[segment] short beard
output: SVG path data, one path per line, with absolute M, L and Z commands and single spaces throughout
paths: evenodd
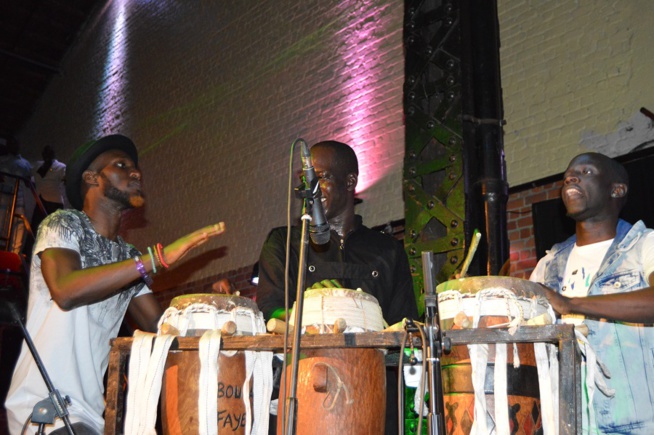
M 121 205 L 123 210 L 142 207 L 145 202 L 143 195 L 139 192 L 138 194 L 131 194 L 127 192 L 122 191 L 107 183 L 104 192 L 105 197 L 112 200 L 117 202 Z

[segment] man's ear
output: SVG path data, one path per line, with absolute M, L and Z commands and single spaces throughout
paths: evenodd
M 622 183 L 613 183 L 611 194 L 612 199 L 613 198 L 622 198 L 626 196 L 628 190 L 628 186 L 626 184 Z
M 358 175 L 354 173 L 351 173 L 346 176 L 346 186 L 348 191 L 354 191 L 357 185 L 358 181 Z
M 83 172 L 82 177 L 82 181 L 89 185 L 98 185 L 98 183 L 97 179 L 99 174 L 95 171 L 91 170 L 87 170 Z

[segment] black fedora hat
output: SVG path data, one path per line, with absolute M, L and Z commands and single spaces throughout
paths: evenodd
M 138 154 L 134 143 L 128 138 L 119 134 L 112 134 L 87 143 L 79 148 L 74 152 L 67 165 L 66 172 L 66 195 L 71 205 L 78 210 L 82 210 L 84 201 L 81 194 L 81 188 L 82 174 L 99 155 L 110 150 L 119 150 L 125 152 L 134 162 L 138 167 Z

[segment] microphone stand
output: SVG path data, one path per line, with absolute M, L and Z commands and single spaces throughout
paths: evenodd
M 76 435 L 71 423 L 68 414 L 67 407 L 70 402 L 69 396 L 63 397 L 54 386 L 50 378 L 31 338 L 25 326 L 17 309 L 13 303 L 8 303 L 9 307 L 12 313 L 13 318 L 20 327 L 24 336 L 25 341 L 31 353 L 47 387 L 49 392 L 48 398 L 42 400 L 35 405 L 31 417 L 31 422 L 40 425 L 36 434 L 45 434 L 44 430 L 45 424 L 53 424 L 56 417 L 61 418 L 67 430 L 70 435 Z
M 302 319 L 306 273 L 306 255 L 309 244 L 309 223 L 311 219 L 312 192 L 305 182 L 305 190 L 299 189 L 296 192 L 297 196 L 304 199 L 303 206 L 300 250 L 298 264 L 298 277 L 296 291 L 296 299 L 294 313 L 294 334 L 292 347 L 290 392 L 286 390 L 287 402 L 287 407 L 283 424 L 284 434 L 289 435 L 293 435 L 296 433 L 297 413 L 297 381 L 299 361 L 302 324 Z
M 429 400 L 428 431 L 429 435 L 445 435 L 443 392 L 441 372 L 441 360 L 443 345 L 442 333 L 439 322 L 438 303 L 433 276 L 433 251 L 423 251 L 422 255 L 425 298 L 425 324 L 427 332 L 426 360 L 428 364 L 428 381 L 430 396 Z M 449 348 L 449 339 L 445 338 L 445 349 Z

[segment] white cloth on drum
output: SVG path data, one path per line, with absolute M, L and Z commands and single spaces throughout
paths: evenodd
M 155 427 L 159 397 L 161 391 L 163 371 L 168 351 L 175 337 L 171 335 L 158 335 L 136 330 L 132 344 L 128 374 L 131 383 L 128 389 L 125 429 L 125 433 L 137 435 L 156 435 Z
M 244 351 L 246 368 L 246 374 L 243 386 L 243 399 L 246 412 L 246 422 L 245 433 L 253 435 L 267 435 L 269 425 L 269 405 L 273 387 L 272 370 L 271 371 L 273 353 L 269 351 Z M 201 435 L 216 435 L 218 431 L 217 410 L 217 395 L 218 375 L 220 368 L 218 363 L 221 341 L 221 333 L 218 329 L 205 331 L 199 343 L 199 351 L 201 362 L 201 370 L 198 382 L 199 390 L 198 417 L 199 431 Z M 251 379 L 253 384 L 254 425 L 253 422 L 253 411 L 250 402 L 250 383 Z
M 558 403 L 558 367 L 557 348 L 552 344 L 548 344 L 542 343 L 534 343 L 534 352 L 536 361 L 539 385 L 542 428 L 544 435 L 558 435 L 558 406 L 554 406 L 556 397 Z
M 221 343 L 221 331 L 217 329 L 204 331 L 199 343 L 200 373 L 198 381 L 199 385 L 198 406 L 198 429 L 200 435 L 217 435 L 217 410 L 218 378 L 219 366 L 218 361 Z
M 244 351 L 246 362 L 246 370 L 247 374 L 243 389 L 244 391 L 244 397 L 249 397 L 250 380 L 253 376 L 253 394 L 254 424 L 252 424 L 252 418 L 249 399 L 245 401 L 247 416 L 246 429 L 246 433 L 256 435 L 268 435 L 269 425 L 270 400 L 273 388 L 272 364 L 273 352 L 269 351 Z
M 474 420 L 470 435 L 487 435 L 489 432 L 487 426 L 487 413 L 485 391 L 485 377 L 488 358 L 488 344 L 474 344 L 468 346 L 471 364 L 471 375 L 475 398 L 474 411 Z
M 510 434 L 509 417 L 509 409 L 507 389 L 507 343 L 496 343 L 495 348 L 496 354 L 494 368 L 494 401 L 496 434 Z

